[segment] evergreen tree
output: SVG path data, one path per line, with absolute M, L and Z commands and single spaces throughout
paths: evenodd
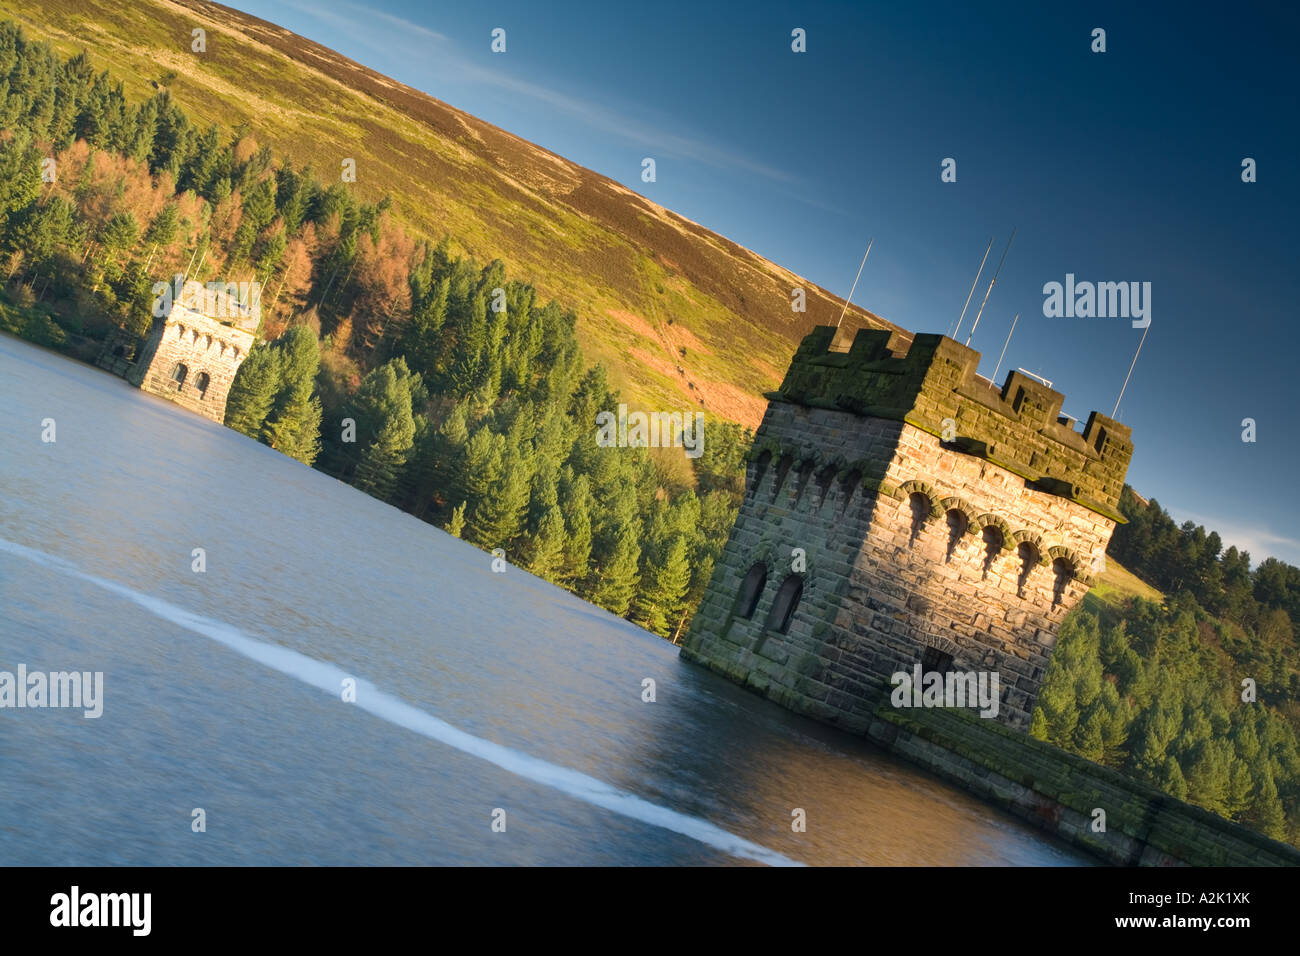
M 454 537 L 460 538 L 465 524 L 465 520 L 466 502 L 462 501 L 458 506 L 454 508 L 445 530 Z
M 497 480 L 491 484 L 478 502 L 474 515 L 474 524 L 471 541 L 485 548 L 508 548 L 521 532 L 526 518 L 531 477 L 531 461 L 516 447 L 507 446 L 502 455 Z
M 635 523 L 629 523 L 618 529 L 614 537 L 614 543 L 601 567 L 597 568 L 587 597 L 594 603 L 620 616 L 626 614 L 637 586 L 640 549 L 638 542 L 638 530 Z
M 664 547 L 660 548 L 642 576 L 639 588 L 632 603 L 630 618 L 633 622 L 661 636 L 668 636 L 671 627 L 675 625 L 690 581 L 690 570 L 686 538 L 680 534 L 673 537 Z
M 564 559 L 560 580 L 568 585 L 574 585 L 587 577 L 590 572 L 590 560 L 593 530 L 590 514 L 594 505 L 589 488 L 589 483 L 585 475 L 574 477 L 570 468 L 567 481 L 562 477 L 562 512 L 566 516 L 567 536 L 565 544 Z
M 356 467 L 354 485 L 382 500 L 389 500 L 415 438 L 415 424 L 412 412 L 412 398 L 411 375 L 400 357 L 375 369 L 362 380 L 354 404 L 358 439 L 369 438 L 362 450 Z
M 548 509 L 538 526 L 537 531 L 529 544 L 527 562 L 528 569 L 533 573 L 549 581 L 554 581 L 563 568 L 566 529 L 564 519 L 558 506 L 553 506 Z
M 168 247 L 175 241 L 179 228 L 179 213 L 176 204 L 168 201 L 154 217 L 145 233 L 144 240 L 145 244 L 149 246 L 156 244 L 164 248 Z
M 31 144 L 30 139 L 26 134 L 20 134 L 7 141 L 0 139 L 0 251 L 12 252 L 20 248 L 16 243 L 18 239 L 13 235 L 11 222 L 35 205 L 41 193 L 41 152 Z
M 481 546 L 486 539 L 480 537 L 478 533 L 480 504 L 486 500 L 501 479 L 504 450 L 504 437 L 495 435 L 489 426 L 484 424 L 466 441 L 464 453 L 460 458 L 455 488 L 469 505 L 469 533 L 467 537 L 471 542 Z M 497 547 L 498 543 L 494 542 L 489 547 Z
M 236 372 L 228 394 L 225 415 L 226 425 L 252 438 L 260 440 L 265 422 L 272 409 L 279 386 L 281 353 L 266 342 L 256 343 Z
M 1254 773 L 1258 780 L 1254 802 L 1250 810 L 1246 815 L 1246 822 L 1261 833 L 1276 840 L 1286 840 L 1286 816 L 1273 775 L 1265 768 L 1260 768 Z
M 315 333 L 305 326 L 294 326 L 276 341 L 274 346 L 280 355 L 278 387 L 263 430 L 263 441 L 272 447 L 309 465 L 313 463 L 320 447 L 321 402 L 313 396 L 320 359 L 319 349 Z
M 322 416 L 322 407 L 319 399 L 301 391 L 293 391 L 282 405 L 277 417 L 268 421 L 265 427 L 266 444 L 309 466 L 313 464 L 321 448 L 320 431 Z

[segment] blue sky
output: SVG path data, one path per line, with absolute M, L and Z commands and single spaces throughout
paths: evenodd
M 1142 332 L 1123 318 L 1045 318 L 1043 285 L 1064 279 L 1151 282 L 1151 327 L 1118 417 L 1133 427 L 1136 452 L 1128 481 L 1176 516 L 1201 522 L 1260 559 L 1270 554 L 1300 565 L 1300 518 L 1287 500 L 1300 470 L 1300 448 L 1287 432 L 1299 407 L 1297 305 L 1300 300 L 1296 115 L 1298 13 L 1247 7 L 1133 9 L 1131 4 L 968 4 L 692 3 L 417 3 L 410 0 L 226 0 L 622 183 L 841 295 L 848 293 L 868 238 L 876 240 L 853 301 L 909 329 L 946 333 L 957 318 L 990 235 L 996 239 L 966 330 L 1013 226 L 1019 231 L 971 345 L 985 354 L 981 372 L 990 375 L 1015 312 L 1021 316 L 998 378 L 1017 365 L 1051 379 L 1074 417 L 1112 410 Z M 641 182 L 641 159 L 656 158 L 657 182 Z M 491 30 L 506 29 L 506 53 L 490 52 Z M 1258 182 L 1240 180 L 1244 157 L 1256 159 Z M 957 182 L 940 182 L 940 163 L 955 158 Z M 793 28 L 806 30 L 807 53 L 791 52 Z M 1106 53 L 1090 51 L 1096 27 L 1106 29 Z M 1256 420 L 1257 442 L 1242 442 L 1244 418 Z

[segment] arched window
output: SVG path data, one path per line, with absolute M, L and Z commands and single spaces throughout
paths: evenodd
M 912 517 L 909 546 L 915 543 L 920 534 L 929 515 L 931 508 L 930 500 L 923 494 L 919 492 L 913 492 L 909 497 L 909 503 Z
M 747 493 L 751 494 L 756 492 L 770 464 L 772 456 L 771 451 L 765 450 L 758 457 L 755 464 L 753 482 Z
M 182 363 L 177 363 L 173 369 L 171 378 L 175 382 L 178 389 L 182 387 L 186 379 L 188 373 L 188 369 L 186 365 Z
M 825 466 L 818 472 L 816 478 L 818 493 L 817 507 L 820 507 L 824 502 L 834 478 L 836 471 L 836 466 L 832 463 Z
M 742 582 L 738 597 L 736 613 L 741 618 L 748 619 L 752 617 L 763 592 L 767 576 L 767 569 L 765 564 L 757 563 L 750 568 Z
M 849 471 L 842 479 L 840 483 L 841 501 L 840 506 L 841 516 L 846 513 L 855 492 L 860 486 L 863 476 L 862 471 L 856 468 Z
M 923 675 L 934 672 L 945 674 L 952 670 L 953 655 L 944 651 L 939 648 L 927 645 L 923 651 L 921 661 Z
M 982 534 L 985 550 L 985 557 L 983 567 L 984 575 L 986 578 L 997 556 L 1004 547 L 1004 538 L 1001 530 L 992 524 L 984 528 Z
M 793 456 L 784 453 L 778 460 L 774 477 L 774 483 L 770 500 L 775 501 L 786 479 L 788 473 L 794 465 Z
M 1022 542 L 1018 548 L 1018 555 L 1021 562 L 1021 569 L 1017 583 L 1018 593 L 1022 596 L 1030 574 L 1039 559 L 1037 548 L 1029 542 Z
M 1053 606 L 1061 604 L 1065 591 L 1074 575 L 1073 565 L 1066 558 L 1058 558 L 1053 561 L 1054 587 Z
M 962 512 L 956 508 L 948 510 L 946 518 L 949 538 L 945 560 L 950 561 L 962 536 L 966 533 L 968 526 L 968 517 Z
M 200 399 L 204 397 L 207 388 L 210 382 L 210 378 L 209 374 L 205 372 L 201 372 L 197 377 L 195 382 L 195 386 L 199 393 Z
M 797 481 L 795 499 L 797 503 L 801 500 L 806 489 L 813 474 L 815 466 L 814 461 L 807 459 L 800 463 L 797 473 Z
M 767 620 L 766 628 L 775 630 L 782 634 L 787 633 L 801 597 L 803 586 L 803 579 L 801 575 L 791 574 L 783 582 L 775 598 Z

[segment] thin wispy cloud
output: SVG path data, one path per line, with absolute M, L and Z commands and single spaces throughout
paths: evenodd
M 344 2 L 334 4 L 351 12 L 350 16 L 289 0 L 281 0 L 283 5 L 344 32 L 359 43 L 390 58 L 397 57 L 429 65 L 453 81 L 475 83 L 550 107 L 600 132 L 627 142 L 655 150 L 664 155 L 693 161 L 731 172 L 741 170 L 777 182 L 792 183 L 797 180 L 791 174 L 752 160 L 701 138 L 667 131 L 663 124 L 637 119 L 624 112 L 511 75 L 506 69 L 490 69 L 463 55 L 453 39 L 414 22 L 373 7 Z
M 1274 557 L 1292 564 L 1300 564 L 1300 539 L 1287 536 L 1267 528 L 1243 524 L 1233 519 L 1200 514 L 1175 508 L 1167 508 L 1177 521 L 1190 520 L 1205 527 L 1207 532 L 1213 531 L 1218 533 L 1226 548 L 1233 545 L 1240 551 L 1250 552 L 1252 566 L 1257 566 L 1265 558 Z

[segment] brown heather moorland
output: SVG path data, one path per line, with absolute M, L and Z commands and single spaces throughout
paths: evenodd
M 108 69 L 133 103 L 152 96 L 164 82 L 179 106 L 202 126 L 217 122 L 227 133 L 239 127 L 299 166 L 311 164 L 327 182 L 345 156 L 357 160 L 357 198 L 371 203 L 389 195 L 397 219 L 412 233 L 435 241 L 446 234 L 456 248 L 483 262 L 503 258 L 512 277 L 532 282 L 542 298 L 554 298 L 577 313 L 579 339 L 588 362 L 602 361 L 627 402 L 653 408 L 692 407 L 754 428 L 763 414 L 763 392 L 774 388 L 800 339 L 813 325 L 835 323 L 844 302 L 839 297 L 609 179 L 266 21 L 204 0 L 0 0 L 0 14 L 17 20 L 32 38 L 47 40 L 64 56 L 85 50 L 96 69 Z M 896 327 L 854 306 L 843 321 L 851 327 Z M 793 313 L 789 298 L 794 287 L 806 289 L 807 312 Z M 207 30 L 207 52 L 191 53 L 191 29 Z

